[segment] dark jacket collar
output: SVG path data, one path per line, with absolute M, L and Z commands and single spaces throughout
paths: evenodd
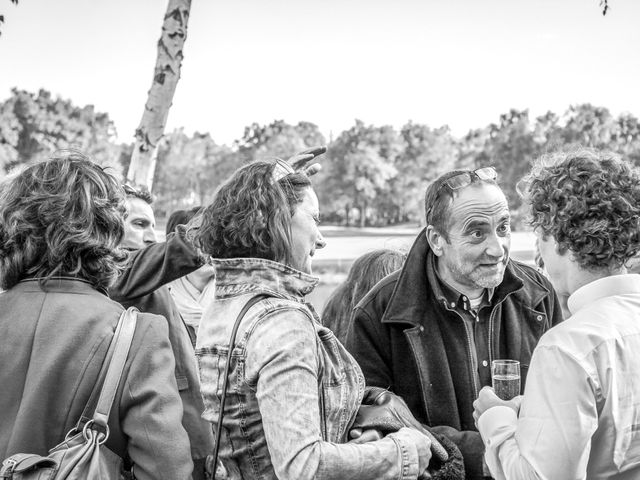
M 427 306 L 432 302 L 441 303 L 438 299 L 444 297 L 438 284 L 432 252 L 426 238 L 426 228 L 424 228 L 417 237 L 400 272 L 388 305 L 382 319 L 382 323 L 407 323 L 417 327 L 427 311 Z M 537 304 L 549 293 L 548 289 L 541 284 L 521 268 L 519 263 L 510 259 L 507 264 L 502 282 L 495 289 L 491 302 L 492 306 L 500 303 L 510 295 L 521 295 L 527 304 Z M 447 308 L 445 304 L 441 308 Z M 524 281 L 525 276 L 528 281 Z

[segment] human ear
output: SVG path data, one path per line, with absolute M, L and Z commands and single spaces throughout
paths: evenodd
M 431 249 L 434 253 L 438 257 L 442 255 L 443 251 L 442 247 L 444 242 L 445 241 L 443 237 L 432 225 L 428 225 L 425 234 L 428 242 Z

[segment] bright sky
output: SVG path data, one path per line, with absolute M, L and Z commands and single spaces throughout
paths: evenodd
M 375 125 L 391 124 L 398 128 L 409 120 L 435 127 L 448 124 L 457 136 L 496 121 L 511 108 L 529 109 L 533 117 L 550 110 L 562 115 L 569 105 L 587 102 L 608 108 L 616 115 L 625 111 L 640 117 L 640 0 L 609 0 L 611 10 L 603 18 L 597 0 L 227 0 L 193 0 L 183 69 L 166 129 L 184 127 L 188 133 L 209 131 L 216 142 L 229 144 L 242 136 L 244 127 L 252 122 L 267 123 L 279 118 L 293 124 L 303 120 L 316 123 L 327 137 L 350 127 L 356 118 Z M 140 119 L 151 81 L 166 0 L 20 0 L 17 8 L 7 0 L 0 0 L 0 12 L 6 16 L 0 39 L 0 100 L 7 99 L 13 86 L 35 92 L 42 87 L 79 105 L 92 104 L 113 118 L 121 141 L 129 142 Z

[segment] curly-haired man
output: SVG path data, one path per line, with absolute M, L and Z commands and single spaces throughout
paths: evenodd
M 640 478 L 640 322 L 640 275 L 627 273 L 626 262 L 640 251 L 640 171 L 612 154 L 587 149 L 541 159 L 526 179 L 524 194 L 531 207 L 532 223 L 544 263 L 558 293 L 570 295 L 568 302 L 571 317 L 545 334 L 535 349 L 521 406 L 518 411 L 519 401 L 502 402 L 488 386 L 482 390 L 475 404 L 475 416 L 486 447 L 486 461 L 496 479 L 552 478 L 565 479 L 623 479 Z

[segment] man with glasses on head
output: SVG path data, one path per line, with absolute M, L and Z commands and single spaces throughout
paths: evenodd
M 541 335 L 563 318 L 556 294 L 549 281 L 534 268 L 510 259 L 510 216 L 506 198 L 496 182 L 497 174 L 491 166 L 472 171 L 460 170 L 445 173 L 428 187 L 425 197 L 426 226 L 416 239 L 402 270 L 391 274 L 376 285 L 355 308 L 347 339 L 347 347 L 361 365 L 367 385 L 387 388 L 404 398 L 416 418 L 456 442 L 464 457 L 467 478 L 481 478 L 491 476 L 483 460 L 484 447 L 473 420 L 473 403 L 482 386 L 491 385 L 491 361 L 495 359 L 520 360 L 523 388 L 531 354 Z

